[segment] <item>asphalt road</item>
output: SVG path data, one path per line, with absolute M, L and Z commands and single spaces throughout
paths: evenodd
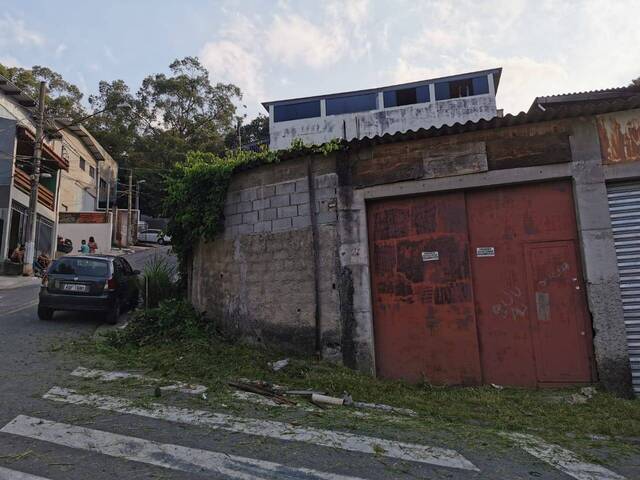
M 98 379 L 84 380 L 77 376 L 92 374 L 77 370 L 80 365 L 74 355 L 57 348 L 71 339 L 92 334 L 101 322 L 95 315 L 58 313 L 52 322 L 41 322 L 36 315 L 37 285 L 0 291 L 0 480 L 75 479 L 201 479 L 222 478 L 313 479 L 336 480 L 405 478 L 454 479 L 543 479 L 614 480 L 640 478 L 638 459 L 627 457 L 609 469 L 584 462 L 570 452 L 555 449 L 547 444 L 524 444 L 513 438 L 512 445 L 473 445 L 438 432 L 417 434 L 398 428 L 383 432 L 378 437 L 351 429 L 350 433 L 313 429 L 302 422 L 266 421 L 259 411 L 200 412 L 186 399 L 192 392 L 177 391 L 163 396 L 164 405 L 160 408 L 127 400 L 130 391 L 122 387 L 107 394 Z M 168 255 L 166 246 L 126 256 L 135 268 L 140 269 L 155 255 Z

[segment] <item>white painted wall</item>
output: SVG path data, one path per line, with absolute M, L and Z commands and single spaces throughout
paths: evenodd
M 294 139 L 299 138 L 306 144 L 314 144 L 319 145 L 334 139 L 344 139 L 349 140 L 421 129 L 468 122 L 494 118 L 497 113 L 495 95 L 491 93 L 481 95 L 403 106 L 349 114 L 325 116 L 281 122 L 273 122 L 273 113 L 270 114 L 270 150 L 288 149 Z
M 90 236 L 93 236 L 99 248 L 97 253 L 109 253 L 111 249 L 111 224 L 107 223 L 58 223 L 58 235 L 72 240 L 74 249 L 72 253 L 78 253 L 82 238 L 88 242 Z

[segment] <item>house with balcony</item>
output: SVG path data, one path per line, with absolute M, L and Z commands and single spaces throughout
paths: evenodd
M 363 90 L 276 101 L 264 102 L 263 106 L 269 112 L 270 150 L 288 149 L 297 138 L 307 144 L 320 144 L 336 139 L 350 140 L 368 138 L 412 130 L 426 129 L 493 118 L 498 115 L 495 99 L 502 68 L 491 69 L 409 83 Z
M 114 190 L 117 180 L 118 170 L 118 164 L 111 156 L 83 125 L 63 120 L 56 121 L 60 128 L 62 146 L 61 155 L 69 163 L 69 170 L 62 173 L 59 212 L 92 212 L 106 209 L 107 203 L 113 205 L 115 201 Z
M 32 162 L 36 136 L 36 102 L 4 77 L 0 76 L 0 257 L 5 260 L 16 246 L 26 243 L 29 201 L 32 182 Z M 54 250 L 57 226 L 58 200 L 60 188 L 61 172 L 69 170 L 69 163 L 62 155 L 60 137 L 53 126 L 45 130 L 42 155 L 40 182 L 38 192 L 36 240 L 36 252 L 43 251 L 52 254 Z

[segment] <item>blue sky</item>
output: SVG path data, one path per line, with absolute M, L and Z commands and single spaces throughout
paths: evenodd
M 189 55 L 198 55 L 210 71 L 212 81 L 234 82 L 243 89 L 249 117 L 261 111 L 261 101 L 353 90 L 501 66 L 504 72 L 498 94 L 498 107 L 514 113 L 527 108 L 535 96 L 625 85 L 640 74 L 640 0 L 534 0 L 379 1 L 373 0 L 278 1 L 130 0 L 58 0 L 0 0 L 0 63 L 23 66 L 47 65 L 81 88 L 86 95 L 95 92 L 99 80 L 124 79 L 135 92 L 145 75 L 164 71 L 173 59 Z

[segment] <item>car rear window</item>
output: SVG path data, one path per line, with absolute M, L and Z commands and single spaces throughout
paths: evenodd
M 79 258 L 66 258 L 60 259 L 54 262 L 49 273 L 54 274 L 64 274 L 81 276 L 104 277 L 108 276 L 109 272 L 109 266 L 107 261 L 92 259 L 77 257 Z

